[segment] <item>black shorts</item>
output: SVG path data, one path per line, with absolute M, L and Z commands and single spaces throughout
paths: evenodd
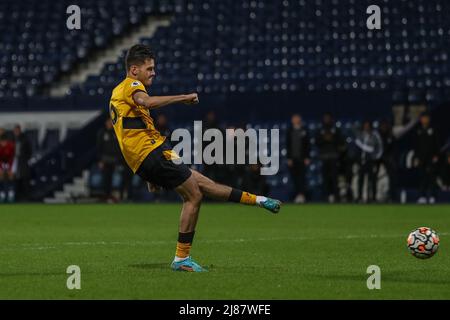
M 180 164 L 176 164 L 164 155 L 164 151 L 168 151 L 172 150 L 171 144 L 165 141 L 164 143 L 149 153 L 149 155 L 144 159 L 136 173 L 144 180 L 151 183 L 166 189 L 173 189 L 187 180 L 192 174 L 188 166 L 182 163 Z

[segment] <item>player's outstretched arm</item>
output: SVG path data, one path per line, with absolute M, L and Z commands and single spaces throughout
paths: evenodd
M 185 95 L 163 96 L 149 96 L 146 92 L 139 91 L 133 94 L 133 100 L 139 105 L 149 109 L 154 109 L 162 107 L 168 105 L 176 103 L 193 104 L 197 104 L 199 101 L 197 93 L 193 93 Z

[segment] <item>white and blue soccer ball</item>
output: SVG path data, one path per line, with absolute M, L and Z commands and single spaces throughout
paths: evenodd
M 407 239 L 407 244 L 408 248 L 412 255 L 420 259 L 427 259 L 432 257 L 437 251 L 439 247 L 439 236 L 435 231 L 430 228 L 426 227 L 421 227 L 412 231 L 409 235 Z

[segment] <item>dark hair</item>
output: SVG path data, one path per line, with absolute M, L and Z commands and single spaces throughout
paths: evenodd
M 128 71 L 132 64 L 133 65 L 140 65 L 144 64 L 146 60 L 151 59 L 155 59 L 155 56 L 153 52 L 150 48 L 150 47 L 145 45 L 139 44 L 132 46 L 128 51 L 125 58 L 125 62 L 126 70 Z

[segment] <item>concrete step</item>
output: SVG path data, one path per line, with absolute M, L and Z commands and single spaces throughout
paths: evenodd
M 54 97 L 60 97 L 66 95 L 70 88 L 75 84 L 83 83 L 90 75 L 99 75 L 104 65 L 108 63 L 113 63 L 117 62 L 118 54 L 127 49 L 133 44 L 138 43 L 142 37 L 151 38 L 159 27 L 165 27 L 170 25 L 171 20 L 171 16 L 148 16 L 146 20 L 142 22 L 142 25 L 138 28 L 128 33 L 124 37 L 113 42 L 109 47 L 104 49 L 91 57 L 88 62 L 79 64 L 81 66 L 65 76 L 57 82 L 56 81 L 50 89 L 49 87 L 50 95 Z
M 84 186 L 87 184 L 87 179 L 86 181 L 85 177 L 78 177 L 74 178 L 72 185 L 73 183 L 73 185 Z
M 45 198 L 44 201 L 44 203 L 49 204 L 62 204 L 69 203 L 72 202 L 67 199 L 50 198 Z
M 63 190 L 64 192 L 69 195 L 76 196 L 87 195 L 88 193 L 88 189 L 83 185 L 69 184 L 65 184 Z
M 66 199 L 70 198 L 70 194 L 67 193 L 63 191 L 56 191 L 54 194 L 54 198 L 57 199 Z

